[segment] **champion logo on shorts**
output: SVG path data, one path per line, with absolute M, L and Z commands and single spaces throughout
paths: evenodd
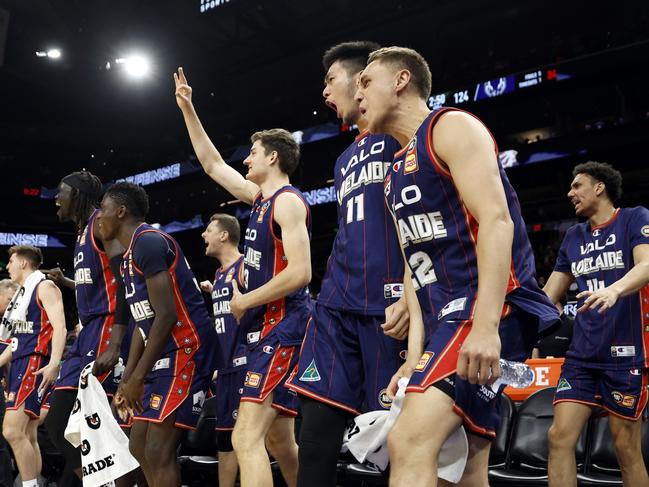
M 646 225 L 641 228 L 641 234 L 645 237 L 649 237 L 649 225 Z
M 308 382 L 313 382 L 320 381 L 321 377 L 315 363 L 315 359 L 312 359 L 311 363 L 308 366 L 299 379 L 299 381 Z
M 635 346 L 611 346 L 611 357 L 631 357 L 635 356 Z
M 629 371 L 631 375 L 640 376 L 642 373 L 641 369 L 635 368 L 637 369 L 632 369 Z
M 572 388 L 568 381 L 564 378 L 561 378 L 557 386 L 556 392 L 561 392 L 567 390 L 571 390 Z

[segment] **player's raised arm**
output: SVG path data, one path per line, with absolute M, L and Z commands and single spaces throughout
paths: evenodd
M 182 112 L 195 153 L 205 172 L 209 176 L 236 198 L 248 204 L 252 204 L 255 196 L 259 191 L 259 187 L 252 182 L 247 180 L 237 171 L 228 165 L 211 141 L 202 125 L 192 102 L 192 89 L 189 85 L 182 68 L 178 68 L 178 72 L 174 73 L 175 95 L 177 103 Z
M 233 314 L 238 319 L 242 316 L 245 310 L 268 303 L 285 296 L 307 285 L 311 279 L 311 261 L 309 235 L 307 228 L 307 209 L 304 203 L 294 193 L 286 192 L 277 197 L 273 220 L 281 227 L 284 252 L 287 259 L 287 266 L 264 285 L 246 294 L 235 294 L 230 303 L 230 307 Z
M 474 383 L 485 384 L 490 377 L 495 378 L 500 375 L 499 360 L 501 346 L 498 331 L 510 272 L 514 226 L 509 211 L 501 178 L 493 140 L 485 127 L 471 115 L 459 112 L 452 112 L 442 116 L 433 131 L 436 149 L 441 159 L 446 162 L 463 203 L 479 224 L 477 240 L 478 291 L 472 330 L 463 345 L 458 362 L 458 375 Z

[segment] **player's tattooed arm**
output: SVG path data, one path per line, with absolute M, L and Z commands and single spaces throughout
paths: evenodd
M 40 393 L 46 391 L 47 387 L 56 380 L 59 372 L 59 367 L 63 354 L 66 337 L 66 330 L 64 309 L 62 297 L 60 289 L 50 281 L 43 281 L 38 287 L 39 297 L 42 305 L 52 326 L 52 330 L 51 353 L 49 362 L 34 374 L 43 376 L 39 389 Z
M 634 247 L 633 252 L 634 266 L 621 278 L 609 286 L 596 291 L 584 291 L 577 295 L 578 299 L 586 298 L 583 305 L 576 311 L 581 312 L 592 309 L 602 313 L 614 306 L 618 299 L 638 291 L 649 283 L 649 244 L 641 244 Z
M 287 261 L 287 266 L 264 285 L 246 294 L 239 293 L 233 280 L 233 286 L 236 290 L 230 303 L 231 312 L 238 321 L 247 309 L 271 302 L 286 296 L 307 285 L 311 279 L 311 260 L 309 236 L 306 224 L 307 214 L 306 206 L 298 196 L 290 192 L 284 192 L 275 199 L 274 220 L 281 228 L 284 251 Z
M 442 115 L 433 129 L 433 137 L 438 155 L 448 166 L 461 200 L 479 225 L 476 246 L 478 274 L 478 289 L 472 327 L 460 350 L 457 367 L 458 376 L 472 383 L 485 384 L 496 379 L 501 375 L 499 362 L 501 346 L 498 330 L 505 298 L 510 269 L 514 228 L 501 179 L 494 141 L 485 126 L 470 114 L 455 111 Z
M 178 69 L 174 76 L 176 101 L 183 115 L 192 144 L 197 157 L 207 175 L 220 185 L 236 198 L 245 203 L 252 204 L 256 195 L 259 191 L 259 186 L 247 180 L 237 171 L 232 167 L 228 165 L 214 145 L 203 127 L 192 102 L 192 89 L 187 80 L 182 67 Z

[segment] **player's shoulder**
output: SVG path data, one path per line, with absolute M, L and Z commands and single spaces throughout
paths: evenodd
M 641 218 L 645 220 L 649 219 L 649 209 L 643 206 L 632 207 L 620 208 L 620 216 L 624 217 L 628 220 L 633 220 L 637 218 Z

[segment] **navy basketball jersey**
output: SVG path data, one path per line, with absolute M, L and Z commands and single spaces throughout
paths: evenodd
M 49 357 L 51 349 L 52 330 L 52 326 L 46 313 L 40 302 L 39 295 L 39 289 L 43 280 L 35 288 L 30 299 L 28 307 L 25 321 L 16 321 L 12 323 L 12 335 L 11 339 L 12 355 L 12 361 L 33 354 L 37 354 Z
M 448 168 L 435 154 L 432 142 L 432 129 L 440 115 L 450 110 L 446 108 L 431 112 L 418 129 L 408 145 L 395 155 L 395 159 L 385 183 L 385 191 L 388 205 L 394 213 L 403 249 L 413 276 L 413 281 L 426 322 L 435 325 L 441 320 L 472 320 L 478 286 L 477 247 L 478 223 L 461 200 Z M 540 318 L 541 330 L 558 322 L 558 312 L 538 286 L 535 277 L 535 264 L 517 196 L 501 166 L 500 175 L 514 227 L 511 268 L 508 283 L 504 315 L 511 305 Z
M 83 325 L 87 324 L 92 318 L 115 313 L 117 284 L 109 265 L 109 259 L 105 252 L 99 248 L 95 240 L 93 231 L 97 216 L 99 210 L 94 210 L 81 234 L 77 236 L 74 259 L 75 279 L 75 289 L 77 305 L 80 320 Z
M 591 228 L 588 222 L 575 225 L 568 230 L 560 248 L 555 270 L 572 274 L 578 286 L 578 292 L 599 290 L 609 286 L 621 278 L 634 266 L 633 251 L 634 247 L 641 244 L 649 244 L 649 211 L 643 207 L 617 209 L 610 220 L 598 226 Z M 603 313 L 591 309 L 576 315 L 572 341 L 565 360 L 595 368 L 610 369 L 623 369 L 649 367 L 649 284 L 638 292 L 619 298 L 614 306 Z M 578 302 L 578 307 L 583 304 L 584 298 Z
M 122 270 L 126 292 L 126 299 L 135 322 L 146 343 L 155 317 L 155 311 L 151 305 L 145 277 L 143 271 L 137 267 L 134 256 L 138 251 L 138 245 L 142 236 L 148 233 L 158 234 L 165 239 L 173 259 L 167 267 L 171 281 L 177 318 L 161 354 L 163 358 L 171 357 L 172 362 L 158 361 L 153 371 L 168 369 L 168 373 L 175 376 L 191 360 L 195 360 L 198 366 L 204 366 L 200 360 L 214 361 L 215 356 L 220 356 L 214 327 L 207 311 L 199 288 L 193 273 L 180 247 L 171 236 L 143 222 L 135 231 L 129 246 L 124 255 Z
M 402 295 L 403 262 L 392 219 L 385 205 L 383 191 L 384 177 L 400 144 L 395 139 L 386 135 L 372 135 L 366 132 L 359 135 L 337 160 L 334 171 L 338 209 L 338 229 L 318 299 L 321 304 L 336 309 L 357 313 L 382 315 L 386 307 Z
M 213 312 L 215 328 L 222 355 L 222 359 L 225 369 L 237 367 L 246 364 L 247 347 L 242 339 L 240 331 L 241 329 L 232 315 L 229 304 L 232 297 L 232 283 L 235 279 L 241 291 L 245 291 L 243 284 L 243 255 L 233 264 L 227 268 L 220 268 L 216 271 L 212 293 Z
M 292 192 L 302 200 L 307 210 L 307 229 L 311 234 L 310 209 L 302 193 L 292 186 L 288 185 L 279 189 L 266 200 L 259 193 L 252 204 L 250 219 L 245 234 L 244 265 L 244 278 L 247 291 L 252 291 L 262 286 L 287 267 L 288 261 L 284 251 L 280 228 L 273 218 L 275 201 L 279 195 L 285 192 Z M 289 313 L 301 313 L 308 307 L 310 302 L 307 287 L 303 287 L 287 296 L 270 303 L 250 309 L 244 314 L 240 324 L 244 333 L 262 332 L 260 338 L 264 338 L 272 330 L 276 328 L 281 340 L 285 344 L 296 342 L 300 343 L 303 338 L 306 326 L 306 320 L 291 320 L 286 323 L 289 327 L 279 325 Z

